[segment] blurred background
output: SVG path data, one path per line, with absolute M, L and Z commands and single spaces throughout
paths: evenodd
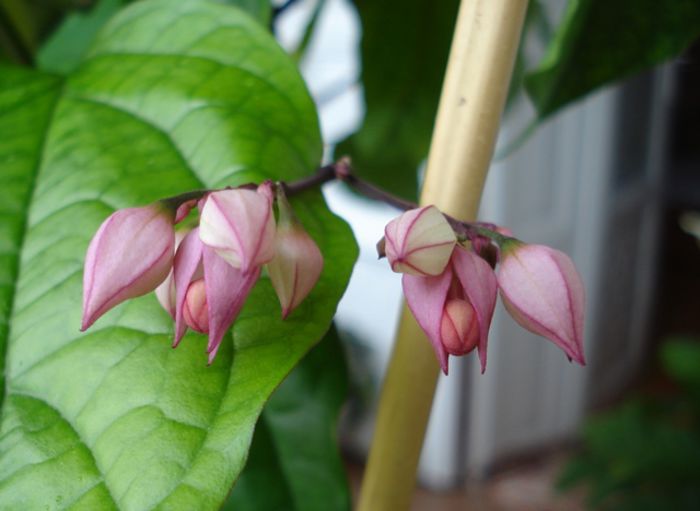
M 414 509 L 665 509 L 700 509 L 700 443 L 698 435 L 698 383 L 700 379 L 700 247 L 696 240 L 700 226 L 700 44 L 694 43 L 678 57 L 599 89 L 541 122 L 522 89 L 512 88 L 479 218 L 510 227 L 518 238 L 559 248 L 574 258 L 587 288 L 586 349 L 588 367 L 573 366 L 554 345 L 521 329 L 499 307 L 491 329 L 488 370 L 481 376 L 474 356 L 455 360 L 449 377 L 441 377 L 420 464 L 420 488 L 416 495 Z M 367 151 L 362 138 L 386 135 L 370 109 L 391 109 L 391 98 L 378 98 L 372 84 L 401 80 L 406 108 L 418 108 L 411 96 L 429 80 L 388 65 L 382 78 L 363 76 L 362 20 L 352 2 L 333 0 L 321 2 L 296 1 L 275 24 L 277 37 L 290 52 L 297 51 L 310 19 L 318 18 L 299 65 L 318 104 L 329 158 L 359 152 L 358 171 Z M 337 324 L 349 356 L 352 395 L 341 422 L 343 448 L 354 480 L 358 483 L 371 437 L 378 394 L 394 338 L 401 301 L 400 277 L 387 271 L 385 261 L 378 261 L 374 247 L 388 221 L 398 214 L 388 206 L 368 202 L 335 183 L 325 189 L 330 206 L 351 223 L 361 247 L 360 259 L 338 313 Z M 565 13 L 566 2 L 548 1 L 532 6 L 518 66 L 540 61 Z M 447 49 L 445 40 L 433 44 L 445 53 L 431 57 L 442 65 L 413 65 L 417 71 L 441 73 Z M 412 140 L 394 127 L 395 137 L 386 151 L 411 150 Z M 424 12 L 425 38 L 434 37 L 437 21 Z M 411 52 L 413 60 L 427 57 Z M 395 175 L 388 162 L 387 177 Z M 407 188 L 396 184 L 398 194 Z
M 700 510 L 700 108 L 700 7 L 697 0 L 538 0 L 531 0 L 496 152 L 480 210 L 480 219 L 509 227 L 518 238 L 559 248 L 574 258 L 587 289 L 586 368 L 574 365 L 552 344 L 519 328 L 499 307 L 491 329 L 487 372 L 481 376 L 473 355 L 452 361 L 449 379 L 441 376 L 422 455 L 414 510 L 576 510 L 581 509 Z M 319 109 L 327 160 L 350 154 L 357 173 L 408 199 L 417 197 L 457 9 L 458 1 L 275 0 L 269 26 L 283 47 L 297 60 Z M 379 391 L 394 338 L 401 301 L 400 278 L 376 257 L 375 245 L 397 210 L 365 200 L 336 182 L 323 189 L 331 208 L 350 222 L 362 249 L 350 285 L 339 307 L 336 324 L 349 362 L 350 393 L 340 419 L 340 440 L 349 477 L 357 491 L 370 441 Z M 127 0 L 74 1 L 0 0 L 0 57 L 62 74 L 76 65 L 97 31 Z M 240 0 L 231 3 L 255 10 L 267 2 Z

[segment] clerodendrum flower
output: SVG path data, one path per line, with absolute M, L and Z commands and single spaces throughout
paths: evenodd
M 390 223 L 385 230 L 384 250 L 394 271 L 403 272 L 403 288 L 408 306 L 429 338 L 443 371 L 448 372 L 448 355 L 465 355 L 477 347 L 483 373 L 486 366 L 488 333 L 499 287 L 506 309 L 521 326 L 553 341 L 573 360 L 584 365 L 582 338 L 584 306 L 583 284 L 571 260 L 562 252 L 540 245 L 527 245 L 510 237 L 510 231 L 493 225 L 493 229 L 472 230 L 470 237 L 474 249 L 467 249 L 455 242 L 445 244 L 449 237 L 442 232 L 445 226 L 452 229 L 442 214 L 432 206 L 408 211 Z M 484 236 L 489 233 L 500 245 L 500 255 L 496 251 L 491 238 Z M 492 269 L 498 262 L 500 266 L 497 277 Z M 449 262 L 445 261 L 445 247 L 449 247 Z M 415 247 L 421 258 L 415 258 Z
M 497 289 L 496 278 L 490 266 L 473 252 L 457 246 L 454 250 L 450 261 L 441 275 L 434 277 L 426 277 L 404 274 L 402 281 L 407 304 L 430 340 L 442 369 L 447 375 L 448 369 L 448 355 L 463 355 L 477 348 L 483 372 L 486 368 L 488 333 L 497 297 Z
M 139 296 L 154 290 L 167 276 L 172 265 L 175 241 L 173 226 L 174 214 L 160 203 L 155 203 L 148 206 L 118 210 L 104 221 L 91 241 L 86 254 L 83 284 L 83 314 L 81 330 L 85 330 L 107 311 L 125 300 Z
M 273 183 L 265 182 L 255 190 L 244 188 L 220 190 L 174 204 L 165 201 L 141 208 L 134 208 L 117 211 L 104 222 L 91 242 L 86 259 L 84 282 L 84 306 L 83 331 L 108 310 L 124 300 L 156 289 L 158 300 L 175 321 L 174 348 L 180 342 L 188 327 L 198 332 L 208 334 L 207 352 L 212 363 L 224 336 L 239 314 L 250 292 L 260 276 L 263 264 L 269 264 L 269 274 L 280 299 L 284 318 L 306 297 L 318 279 L 323 266 L 323 259 L 317 246 L 294 218 L 291 208 L 282 194 L 280 210 L 281 228 L 276 230 L 273 208 Z M 184 220 L 195 206 L 200 212 L 199 227 L 179 230 L 176 241 L 174 224 Z
M 216 355 L 223 337 L 240 312 L 250 291 L 259 277 L 261 264 L 268 260 L 274 239 L 275 227 L 270 199 L 268 193 L 242 189 L 232 189 L 208 194 L 201 210 L 200 226 L 194 229 L 184 238 L 177 251 L 174 264 L 174 279 L 176 291 L 175 319 L 176 323 L 175 346 L 179 343 L 189 326 L 195 330 L 209 335 L 208 351 L 210 364 Z M 203 284 L 195 284 L 203 277 Z

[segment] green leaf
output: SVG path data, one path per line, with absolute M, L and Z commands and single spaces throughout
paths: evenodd
M 552 38 L 552 28 L 544 8 L 539 0 L 530 0 L 528 5 L 512 73 L 506 101 L 505 110 L 506 114 L 512 107 L 516 101 L 525 96 L 524 81 L 526 71 L 535 64 L 526 50 L 528 39 L 533 38 L 541 43 L 547 44 Z
M 293 201 L 295 212 L 325 255 L 324 271 L 313 293 L 287 320 L 281 321 L 278 301 L 267 278 L 259 280 L 212 366 L 206 367 L 205 337 L 191 332 L 174 351 L 171 347 L 173 325 L 152 294 L 123 304 L 101 318 L 86 334 L 80 334 L 82 264 L 87 244 L 101 222 L 115 209 L 139 205 L 192 189 L 237 184 L 269 178 L 290 180 L 307 174 L 319 163 L 322 147 L 314 106 L 292 61 L 257 22 L 236 8 L 208 2 L 155 0 L 135 3 L 107 24 L 81 66 L 63 82 L 42 74 L 5 68 L 0 71 L 0 135 L 2 214 L 2 318 L 9 318 L 0 341 L 7 342 L 6 393 L 0 425 L 0 501 L 5 509 L 218 509 L 244 464 L 255 423 L 269 395 L 328 328 L 358 252 L 348 226 L 329 212 L 319 192 L 308 192 Z
M 219 1 L 233 5 L 245 11 L 258 20 L 261 25 L 268 27 L 270 22 L 272 12 L 270 0 L 221 0 Z
M 692 338 L 675 337 L 668 340 L 662 345 L 661 358 L 663 363 L 663 367 L 670 376 L 696 395 L 700 397 L 700 340 Z
M 95 6 L 87 12 L 78 11 L 68 15 L 41 48 L 37 55 L 37 66 L 43 70 L 62 74 L 66 74 L 73 71 L 78 67 L 100 30 L 115 13 L 132 0 L 98 0 Z M 269 22 L 271 8 L 268 0 L 221 0 L 222 2 L 237 6 L 255 17 L 262 24 L 266 26 Z
M 601 0 L 570 0 L 564 19 L 541 65 L 526 77 L 526 87 L 541 119 L 545 118 L 566 104 L 579 98 L 605 84 L 622 78 L 662 62 L 677 55 L 700 35 L 700 3 L 696 0 L 619 0 L 612 2 Z
M 335 329 L 331 328 L 325 339 L 301 362 L 270 399 L 256 428 L 249 461 L 224 509 L 234 511 L 271 511 L 280 509 L 305 511 L 350 510 L 350 495 L 336 440 L 337 418 L 347 392 L 348 381 L 343 349 Z
M 355 170 L 360 176 L 367 177 L 380 186 L 409 199 L 415 199 L 418 191 L 418 166 L 427 156 L 452 34 L 456 18 L 458 0 L 443 0 L 438 8 L 421 0 L 393 1 L 355 0 L 363 26 L 362 49 L 362 78 L 367 109 L 365 120 L 360 130 L 336 148 L 336 156 L 348 154 L 352 157 Z
M 99 0 L 93 8 L 86 12 L 74 12 L 67 16 L 60 25 L 51 35 L 38 52 L 36 60 L 38 68 L 51 72 L 66 74 L 76 69 L 100 30 L 107 22 L 126 2 L 125 0 Z

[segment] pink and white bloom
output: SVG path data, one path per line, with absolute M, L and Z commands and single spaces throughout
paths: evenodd
M 202 242 L 215 250 L 217 254 L 235 268 L 247 273 L 270 261 L 274 257 L 275 239 L 275 224 L 270 195 L 264 186 L 258 191 L 243 189 L 234 189 L 218 191 L 209 194 L 201 210 L 199 233 Z
M 500 266 L 497 277 L 501 295 L 506 308 L 513 318 L 525 329 L 549 339 L 563 350 L 569 358 L 585 366 L 583 349 L 583 325 L 585 302 L 585 295 L 582 280 L 570 258 L 562 252 L 546 246 L 525 244 L 514 240 L 502 246 Z
M 437 276 L 442 274 L 449 261 L 456 243 L 456 237 L 453 230 L 442 213 L 433 205 L 407 211 L 389 223 L 385 229 L 385 240 L 384 251 L 393 271 L 418 276 Z
M 497 294 L 496 276 L 490 266 L 476 254 L 457 245 L 448 264 L 440 275 L 432 277 L 424 277 L 407 274 L 403 276 L 403 288 L 407 303 L 417 321 L 428 337 L 444 373 L 448 374 L 448 354 L 459 355 L 467 353 L 477 346 L 482 372 L 486 370 L 488 333 L 495 306 Z
M 278 190 L 278 206 L 279 214 L 277 230 L 275 240 L 275 256 L 267 265 L 269 276 L 281 304 L 283 319 L 302 302 L 311 291 L 317 282 L 323 269 L 323 257 L 317 245 L 296 219 L 281 187 Z
M 81 330 L 86 330 L 103 314 L 121 302 L 153 291 L 167 276 L 172 265 L 175 241 L 175 236 L 173 227 L 174 213 L 159 203 L 155 203 L 145 207 L 121 209 L 112 214 L 104 221 L 91 241 L 86 254 L 83 281 L 83 314 Z

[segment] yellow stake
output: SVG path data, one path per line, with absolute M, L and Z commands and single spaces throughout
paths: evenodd
M 527 6 L 527 0 L 462 0 L 455 29 L 430 151 L 425 181 L 420 200 L 421 205 L 434 204 L 446 213 L 466 221 L 475 219 L 494 147 Z M 361 489 L 358 511 L 401 511 L 409 508 L 415 485 L 416 470 L 429 415 L 439 370 L 432 348 L 408 310 L 404 307 L 396 343 L 383 386 L 374 437 Z

